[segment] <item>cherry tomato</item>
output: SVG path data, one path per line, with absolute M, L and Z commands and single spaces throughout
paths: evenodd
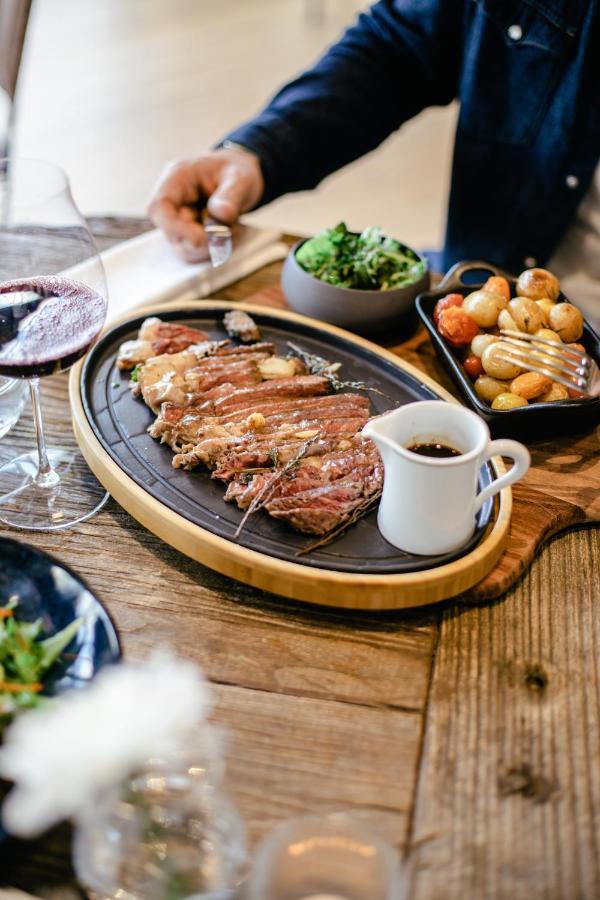
M 454 306 L 451 306 L 442 310 L 439 317 L 438 328 L 439 333 L 454 347 L 463 347 L 468 345 L 479 332 L 479 327 L 471 317 L 463 310 Z
M 466 357 L 463 363 L 463 366 L 467 374 L 474 382 L 479 376 L 483 374 L 484 370 L 481 362 L 481 358 L 473 354 Z
M 433 319 L 436 326 L 438 328 L 440 314 L 445 309 L 452 307 L 460 307 L 463 302 L 463 295 L 454 293 L 456 294 L 449 294 L 442 298 L 436 303 L 433 314 Z
M 491 276 L 483 286 L 482 290 L 498 294 L 503 297 L 504 297 L 507 302 L 511 299 L 510 287 L 506 278 L 499 276 Z

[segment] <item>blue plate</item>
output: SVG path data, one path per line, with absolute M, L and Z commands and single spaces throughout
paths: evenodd
M 5 606 L 10 596 L 18 597 L 18 618 L 26 620 L 42 619 L 44 636 L 49 636 L 61 630 L 76 618 L 83 618 L 80 629 L 52 667 L 44 681 L 44 694 L 55 695 L 68 689 L 85 687 L 102 666 L 118 661 L 121 657 L 121 650 L 116 628 L 107 611 L 82 580 L 66 566 L 47 554 L 10 538 L 0 537 L 0 606 Z M 0 841 L 6 836 L 0 824 Z

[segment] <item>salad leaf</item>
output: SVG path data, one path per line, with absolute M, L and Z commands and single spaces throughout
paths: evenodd
M 343 222 L 331 229 L 326 229 L 302 244 L 296 252 L 296 260 L 305 271 L 324 282 L 351 289 L 388 290 L 413 283 L 421 278 L 426 269 L 426 263 L 410 249 L 392 238 L 385 236 L 381 228 L 374 226 L 368 227 L 358 234 L 349 231 Z
M 83 619 L 77 618 L 60 631 L 43 640 L 39 640 L 43 624 L 41 619 L 31 622 L 18 619 L 16 612 L 17 601 L 8 602 L 7 606 L 0 607 L 0 724 L 19 710 L 37 706 L 41 703 L 40 693 L 43 687 L 43 677 L 57 660 L 61 653 L 71 642 L 82 625 Z

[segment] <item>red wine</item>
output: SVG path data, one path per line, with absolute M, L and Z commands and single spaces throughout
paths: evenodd
M 107 304 L 103 297 L 82 283 L 57 276 L 42 276 L 0 283 L 0 375 L 11 377 L 24 377 L 45 376 L 68 368 L 84 355 L 101 331 L 106 315 Z

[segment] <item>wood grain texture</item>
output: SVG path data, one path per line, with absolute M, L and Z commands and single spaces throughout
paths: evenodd
M 417 900 L 456 900 L 460 898 L 565 899 L 598 897 L 600 878 L 600 698 L 599 694 L 600 620 L 598 616 L 600 548 L 597 531 L 583 529 L 551 541 L 519 585 L 497 604 L 472 609 L 450 608 L 443 615 L 426 724 L 426 737 L 410 844 L 415 867 L 412 896 Z

